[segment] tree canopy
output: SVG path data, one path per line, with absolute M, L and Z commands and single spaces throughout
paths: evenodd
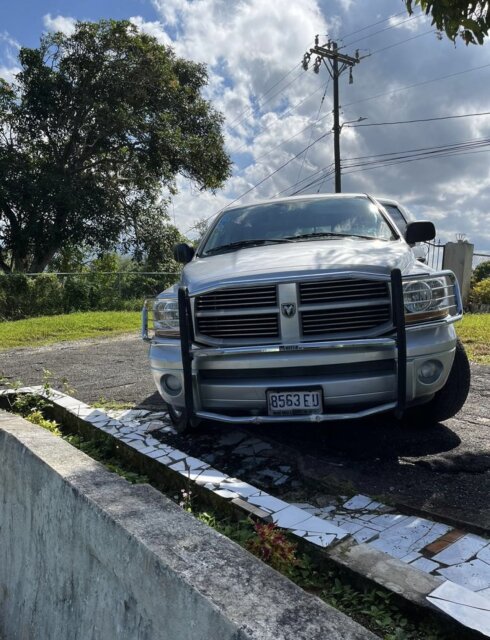
M 444 32 L 453 41 L 460 37 L 468 44 L 482 44 L 489 31 L 490 25 L 489 4 L 488 0 L 405 0 L 408 12 L 412 14 L 414 5 L 419 5 L 426 14 L 432 16 L 432 22 L 439 30 Z
M 44 35 L 38 48 L 21 48 L 19 55 L 21 69 L 12 85 L 0 79 L 0 268 L 6 271 L 42 271 L 65 245 L 83 245 L 94 251 L 107 251 L 118 245 L 139 257 L 144 251 L 154 254 L 176 233 L 167 224 L 166 207 L 176 188 L 176 176 L 181 175 L 195 182 L 199 188 L 216 190 L 230 174 L 230 161 L 224 150 L 221 116 L 200 93 L 207 83 L 206 67 L 177 57 L 171 49 L 160 44 L 151 36 L 141 33 L 129 21 L 112 21 L 78 22 L 72 36 L 57 33 Z

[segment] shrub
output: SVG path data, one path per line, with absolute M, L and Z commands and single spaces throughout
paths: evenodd
M 490 276 L 474 284 L 471 293 L 471 301 L 480 304 L 490 304 Z
M 472 276 L 472 284 L 480 283 L 482 280 L 490 278 L 490 261 L 486 261 L 479 264 L 474 270 Z
M 76 311 L 91 311 L 134 310 L 141 309 L 144 299 L 153 297 L 178 280 L 178 275 L 146 275 L 142 273 L 129 271 L 136 268 L 135 263 L 129 263 L 126 271 L 118 272 L 111 271 L 102 273 L 92 269 L 78 275 L 57 275 L 49 272 L 31 276 L 19 273 L 9 274 L 0 274 L 0 320 L 14 320 L 32 317 L 68 313 Z M 111 264 L 99 266 L 107 269 Z
M 75 311 L 86 311 L 91 310 L 91 287 L 87 277 L 85 276 L 70 276 L 64 276 L 64 281 L 63 312 L 68 313 Z
M 44 315 L 53 315 L 59 313 L 63 306 L 63 288 L 59 279 L 56 275 L 48 273 L 43 273 L 30 279 L 28 285 L 29 297 L 26 306 L 30 306 L 28 313 L 35 316 Z

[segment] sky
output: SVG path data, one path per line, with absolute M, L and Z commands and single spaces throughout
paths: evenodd
M 466 47 L 462 41 L 455 45 L 435 31 L 430 18 L 418 12 L 409 17 L 401 0 L 195 0 L 0 0 L 0 76 L 11 82 L 17 70 L 17 54 L 20 46 L 37 47 L 42 32 L 59 30 L 70 34 L 76 20 L 98 20 L 102 18 L 126 18 L 183 57 L 207 64 L 209 81 L 204 95 L 224 114 L 226 147 L 234 163 L 232 176 L 217 194 L 199 192 L 187 179 L 178 178 L 179 191 L 169 209 L 171 220 L 191 238 L 197 221 L 211 217 L 231 202 L 242 203 L 280 195 L 333 192 L 332 86 L 325 66 L 317 73 L 303 70 L 300 63 L 318 33 L 322 44 L 331 38 L 349 56 L 359 49 L 360 61 L 354 68 L 352 85 L 347 71 L 340 77 L 342 190 L 395 198 L 420 219 L 432 219 L 442 241 L 464 238 L 475 244 L 475 251 L 490 252 L 490 115 L 453 118 L 490 111 L 490 44 Z M 409 120 L 430 120 L 399 124 L 380 124 Z

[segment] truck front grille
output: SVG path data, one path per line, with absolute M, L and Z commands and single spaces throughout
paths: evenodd
M 388 285 L 385 281 L 351 278 L 338 278 L 299 284 L 299 293 L 301 324 L 302 335 L 309 338 L 323 336 L 349 334 L 354 333 L 358 335 L 366 331 L 371 331 L 389 322 L 391 318 L 391 305 Z
M 354 302 L 362 300 L 369 300 L 373 298 L 382 298 L 389 299 L 389 293 L 387 285 L 385 282 L 360 279 L 345 279 L 328 280 L 305 283 L 300 283 L 299 288 L 300 304 L 310 304 L 346 302 Z
M 264 285 L 266 286 L 248 287 L 220 290 L 197 297 L 196 302 L 196 311 L 202 311 L 206 310 L 215 311 L 233 309 L 252 308 L 275 307 L 277 303 L 277 289 L 276 285 Z
M 379 305 L 365 308 L 328 309 L 302 312 L 301 315 L 303 335 L 308 336 L 330 333 L 337 333 L 357 331 L 370 330 L 390 320 L 390 309 L 389 305 Z
M 221 339 L 238 340 L 244 338 L 248 339 L 271 338 L 277 338 L 279 334 L 278 314 L 269 314 L 226 315 L 210 317 L 197 317 L 197 329 L 200 334 L 216 339 Z
M 289 342 L 305 340 L 346 338 L 378 335 L 391 327 L 391 309 L 390 290 L 387 281 L 352 277 L 332 278 L 303 282 L 293 286 L 289 283 L 270 284 L 219 289 L 196 297 L 194 307 L 196 340 L 220 345 L 261 344 L 277 342 L 282 338 Z M 284 311 L 293 308 L 292 316 Z

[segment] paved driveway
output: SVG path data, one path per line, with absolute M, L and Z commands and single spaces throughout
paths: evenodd
M 456 418 L 430 428 L 423 424 L 402 428 L 389 418 L 377 418 L 349 423 L 248 428 L 283 448 L 285 457 L 294 458 L 299 473 L 320 491 L 353 490 L 387 498 L 391 501 L 419 510 L 426 510 L 460 521 L 465 521 L 490 532 L 490 367 L 472 365 L 472 390 L 466 406 Z M 105 399 L 140 404 L 161 406 L 161 400 L 155 392 L 147 361 L 147 347 L 135 336 L 107 340 L 91 340 L 34 349 L 21 349 L 0 353 L 0 373 L 12 380 L 19 380 L 26 384 L 38 384 L 42 381 L 44 368 L 52 372 L 55 386 L 61 388 L 63 377 L 74 390 L 73 395 L 87 402 Z M 203 425 L 202 433 L 233 428 L 219 425 Z

